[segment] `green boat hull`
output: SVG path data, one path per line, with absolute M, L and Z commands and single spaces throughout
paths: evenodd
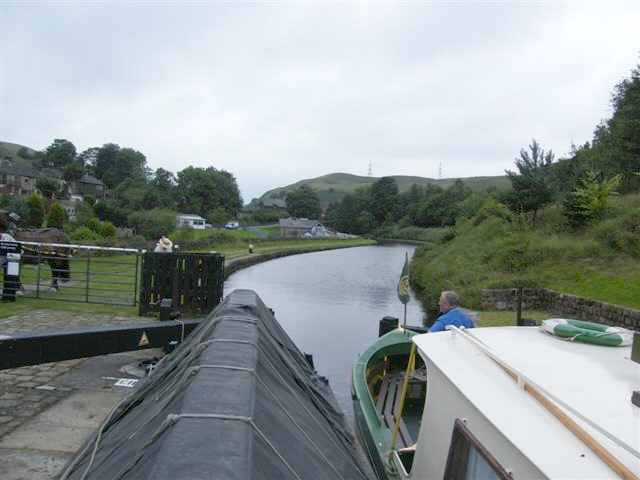
M 378 480 L 392 480 L 398 477 L 388 473 L 385 467 L 385 455 L 390 451 L 392 435 L 390 429 L 382 425 L 372 397 L 367 384 L 367 368 L 387 356 L 400 355 L 409 355 L 412 343 L 410 339 L 415 333 L 409 331 L 405 332 L 399 329 L 392 331 L 381 337 L 361 354 L 353 369 L 351 381 L 351 388 L 356 436 Z

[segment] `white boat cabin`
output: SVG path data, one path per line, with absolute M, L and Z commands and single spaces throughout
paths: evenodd
M 396 478 L 421 480 L 434 478 L 487 479 L 507 478 L 522 479 L 590 479 L 623 478 L 569 428 L 538 401 L 524 386 L 528 384 L 544 394 L 562 412 L 566 414 L 626 468 L 640 476 L 640 408 L 631 403 L 633 390 L 640 390 L 640 364 L 630 361 L 631 347 L 608 347 L 565 341 L 545 333 L 535 327 L 474 328 L 471 335 L 459 330 L 418 335 L 412 338 L 427 368 L 427 387 L 426 400 L 413 461 L 407 469 L 401 462 L 398 452 L 393 453 L 393 463 L 399 471 Z M 503 367 L 516 374 L 515 380 Z

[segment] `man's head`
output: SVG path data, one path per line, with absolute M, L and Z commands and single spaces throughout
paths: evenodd
M 440 296 L 439 302 L 438 303 L 440 312 L 445 313 L 452 309 L 457 307 L 459 303 L 459 296 L 456 292 L 452 291 L 443 291 Z

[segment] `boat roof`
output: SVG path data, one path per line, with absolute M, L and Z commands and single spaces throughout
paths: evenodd
M 546 333 L 536 327 L 473 328 L 471 339 L 461 330 L 417 335 L 413 339 L 428 364 L 434 364 L 479 411 L 543 472 L 551 478 L 569 478 L 611 476 L 611 470 L 564 425 L 547 411 L 489 356 L 516 372 L 520 377 L 540 390 L 636 475 L 640 474 L 640 408 L 632 404 L 631 399 L 634 390 L 640 390 L 640 364 L 630 361 L 631 347 L 610 347 L 565 341 Z

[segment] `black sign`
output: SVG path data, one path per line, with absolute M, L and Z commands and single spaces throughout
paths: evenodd
M 19 242 L 11 241 L 0 241 L 0 257 L 6 257 L 7 253 L 11 253 L 20 254 L 21 252 L 21 245 Z

